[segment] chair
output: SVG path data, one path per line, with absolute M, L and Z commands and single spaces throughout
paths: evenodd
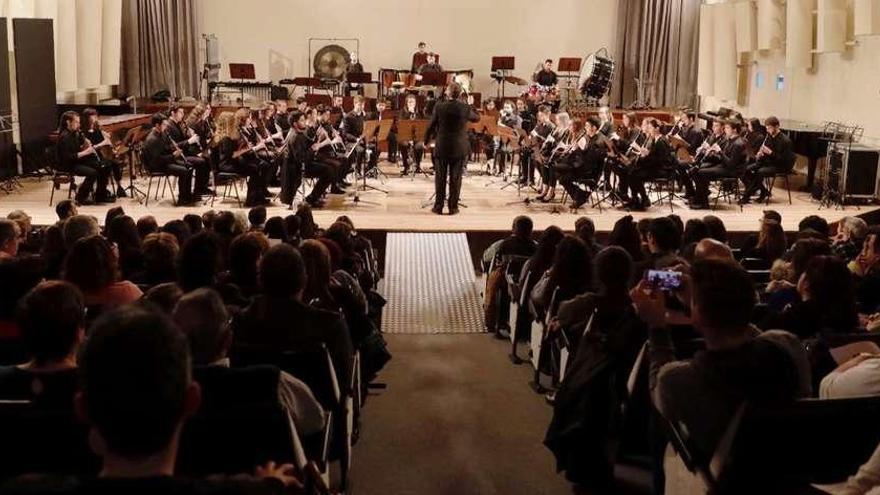
M 744 270 L 766 270 L 770 268 L 772 264 L 771 262 L 765 259 L 761 258 L 753 258 L 748 257 L 740 259 L 740 263 Z
M 239 207 L 243 207 L 238 187 L 238 183 L 246 180 L 246 176 L 233 172 L 225 172 L 220 170 L 219 165 L 219 152 L 216 147 L 211 150 L 209 159 L 211 170 L 213 186 L 213 193 L 211 199 L 211 206 L 212 208 L 217 197 L 217 190 L 220 185 L 224 187 L 220 200 L 230 197 L 229 192 L 230 188 L 232 188 Z
M 0 435 L 3 447 L 0 451 L 0 480 L 28 473 L 51 473 L 55 475 L 86 476 L 96 475 L 101 462 L 90 450 L 88 440 L 88 427 L 77 420 L 72 408 L 60 409 L 48 409 L 39 407 L 29 401 L 11 401 L 0 401 Z
M 544 393 L 548 390 L 541 385 L 541 367 L 542 361 L 547 358 L 541 353 L 545 353 L 550 349 L 544 345 L 548 334 L 548 326 L 550 322 L 555 314 L 557 294 L 560 288 L 556 287 L 551 297 L 550 304 L 543 319 L 532 323 L 530 343 L 531 351 L 531 360 L 534 370 L 533 379 L 530 385 L 536 393 Z
M 159 186 L 162 185 L 162 196 L 164 196 L 166 186 L 170 189 L 172 200 L 176 205 L 176 200 L 174 192 L 174 187 L 171 181 L 171 175 L 165 172 L 150 171 L 143 155 L 143 150 L 140 150 L 138 158 L 144 169 L 144 173 L 148 178 L 147 190 L 145 196 L 145 206 L 149 206 L 150 193 L 152 189 L 154 180 L 156 180 L 157 184 L 155 189 L 154 200 L 159 200 Z
M 765 204 L 769 204 L 770 198 L 775 187 L 776 180 L 780 178 L 784 180 L 785 187 L 787 191 L 788 199 L 790 205 L 793 204 L 791 195 L 790 176 L 797 174 L 792 170 L 788 170 L 788 171 L 776 173 L 771 176 L 767 176 L 765 179 L 765 185 L 770 193 L 765 200 Z
M 74 397 L 79 387 L 78 377 L 76 368 L 47 372 L 37 372 L 11 367 L 4 372 L 0 372 L 0 400 L 27 400 L 42 408 L 70 409 L 73 404 Z
M 713 200 L 712 210 L 717 210 L 718 204 L 721 199 L 727 199 L 728 204 L 732 204 L 740 198 L 741 194 L 739 177 L 726 177 L 717 179 L 715 181 L 718 185 L 716 194 Z M 739 207 L 742 212 L 743 209 L 743 205 L 740 204 Z
M 50 196 L 49 206 L 53 206 L 55 189 L 60 189 L 62 184 L 69 184 L 67 200 L 72 197 L 76 189 L 75 178 L 75 174 L 69 171 L 65 171 L 58 168 L 59 161 L 57 155 L 57 150 L 52 146 L 48 146 L 45 151 L 46 159 L 52 174 L 52 186 Z
M 660 175 L 645 182 L 650 185 L 651 191 L 657 195 L 657 200 L 652 203 L 662 205 L 664 201 L 668 201 L 670 207 L 670 211 L 674 213 L 674 200 L 677 196 L 675 188 L 677 180 L 675 169 L 664 169 Z
M 335 371 L 331 357 L 324 343 L 310 348 L 297 351 L 276 351 L 260 346 L 239 345 L 233 348 L 232 361 L 235 366 L 245 366 L 261 364 L 271 364 L 287 372 L 307 384 L 320 404 L 333 414 L 330 442 L 329 460 L 339 460 L 340 466 L 340 483 L 342 490 L 347 487 L 351 460 L 352 436 L 355 419 L 354 397 L 349 393 L 343 394 L 343 389 Z M 351 377 L 344 377 L 349 391 L 356 385 L 356 371 Z
M 514 275 L 510 273 L 506 274 L 510 299 L 510 315 L 513 322 L 509 336 L 511 347 L 509 357 L 513 364 L 520 365 L 524 360 L 518 356 L 517 343 L 522 340 L 527 328 L 527 324 L 530 324 L 528 311 L 525 307 L 528 301 L 528 291 L 524 289 L 528 287 L 533 274 L 530 270 L 527 273 L 522 287 L 518 287 L 517 281 Z
M 713 493 L 747 493 L 758 487 L 766 493 L 792 493 L 785 490 L 795 487 L 805 487 L 812 483 L 832 483 L 844 480 L 870 458 L 880 442 L 880 423 L 876 420 L 880 412 L 880 397 L 862 397 L 858 398 L 825 400 L 815 399 L 803 399 L 782 407 L 764 408 L 743 404 L 734 416 L 711 458 L 707 463 L 698 462 L 696 466 Z

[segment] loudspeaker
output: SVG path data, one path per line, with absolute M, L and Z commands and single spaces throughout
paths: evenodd
M 56 87 L 54 53 L 53 20 L 49 19 L 30 19 L 14 18 L 13 23 L 13 36 L 15 52 L 19 127 L 24 171 L 29 172 L 36 170 L 45 165 L 46 150 L 51 144 L 49 136 L 57 128 L 58 120 L 56 98 Z
M 829 168 L 835 172 L 839 170 L 839 174 L 832 174 L 831 180 L 837 179 L 838 191 L 842 193 L 842 197 L 871 199 L 880 197 L 880 185 L 878 181 L 880 174 L 880 149 L 875 148 L 860 144 L 833 143 L 828 153 L 829 161 Z

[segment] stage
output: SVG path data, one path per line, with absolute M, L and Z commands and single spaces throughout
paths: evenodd
M 381 168 L 387 176 L 383 182 L 368 179 L 368 184 L 388 190 L 388 194 L 370 190 L 360 193 L 360 202 L 353 201 L 353 186 L 347 195 L 328 195 L 326 207 L 313 211 L 318 225 L 327 226 L 340 215 L 349 215 L 359 229 L 383 232 L 448 232 L 487 233 L 508 231 L 514 217 L 523 213 L 534 219 L 536 230 L 553 224 L 570 231 L 579 216 L 587 215 L 593 219 L 599 232 L 609 231 L 620 217 L 631 214 L 637 219 L 667 215 L 671 212 L 668 204 L 654 206 L 647 211 L 630 213 L 620 208 L 606 208 L 600 213 L 598 209 L 584 207 L 575 213 L 558 203 L 563 188 L 558 187 L 556 203 L 522 202 L 526 197 L 534 198 L 538 192 L 528 188 L 518 191 L 515 184 L 509 185 L 500 178 L 482 174 L 480 165 L 471 164 L 463 181 L 461 214 L 439 216 L 430 212 L 430 206 L 422 208 L 433 192 L 433 176 L 400 177 L 398 165 L 382 162 Z M 721 217 L 730 232 L 755 232 L 764 209 L 774 209 L 782 213 L 785 230 L 795 230 L 799 219 L 811 214 L 819 214 L 832 223 L 847 215 L 865 215 L 878 210 L 876 205 L 839 209 L 822 207 L 806 193 L 792 191 L 792 204 L 788 205 L 786 190 L 780 184 L 775 190 L 769 206 L 762 204 L 748 204 L 740 211 L 739 206 L 720 201 L 717 210 L 689 210 L 681 200 L 674 202 L 674 212 L 685 221 L 711 214 Z M 49 204 L 51 182 L 49 178 L 21 178 L 22 187 L 9 194 L 0 193 L 0 213 L 4 218 L 10 211 L 20 209 L 32 216 L 34 225 L 47 225 L 57 220 L 54 210 Z M 175 207 L 167 190 L 157 202 L 151 199 L 148 207 L 130 198 L 121 198 L 116 203 L 81 207 L 80 213 L 94 215 L 102 223 L 107 210 L 114 206 L 122 206 L 127 214 L 136 219 L 145 215 L 154 215 L 160 224 L 188 213 L 200 213 L 211 209 L 210 203 L 189 207 Z M 248 211 L 229 198 L 222 200 L 218 197 L 212 209 Z M 273 206 L 267 207 L 269 216 L 290 214 L 290 210 L 276 200 Z M 67 198 L 67 185 L 55 191 L 55 202 Z M 146 178 L 137 181 L 140 188 L 146 190 Z

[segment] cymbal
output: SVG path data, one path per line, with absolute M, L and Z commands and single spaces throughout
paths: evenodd
M 530 83 L 524 79 L 514 76 L 505 76 L 504 79 L 507 82 L 516 85 L 527 85 Z

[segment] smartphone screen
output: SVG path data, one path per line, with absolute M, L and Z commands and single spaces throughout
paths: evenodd
M 668 291 L 677 290 L 681 288 L 682 281 L 680 272 L 664 270 L 648 270 L 646 277 L 648 282 L 659 289 Z

